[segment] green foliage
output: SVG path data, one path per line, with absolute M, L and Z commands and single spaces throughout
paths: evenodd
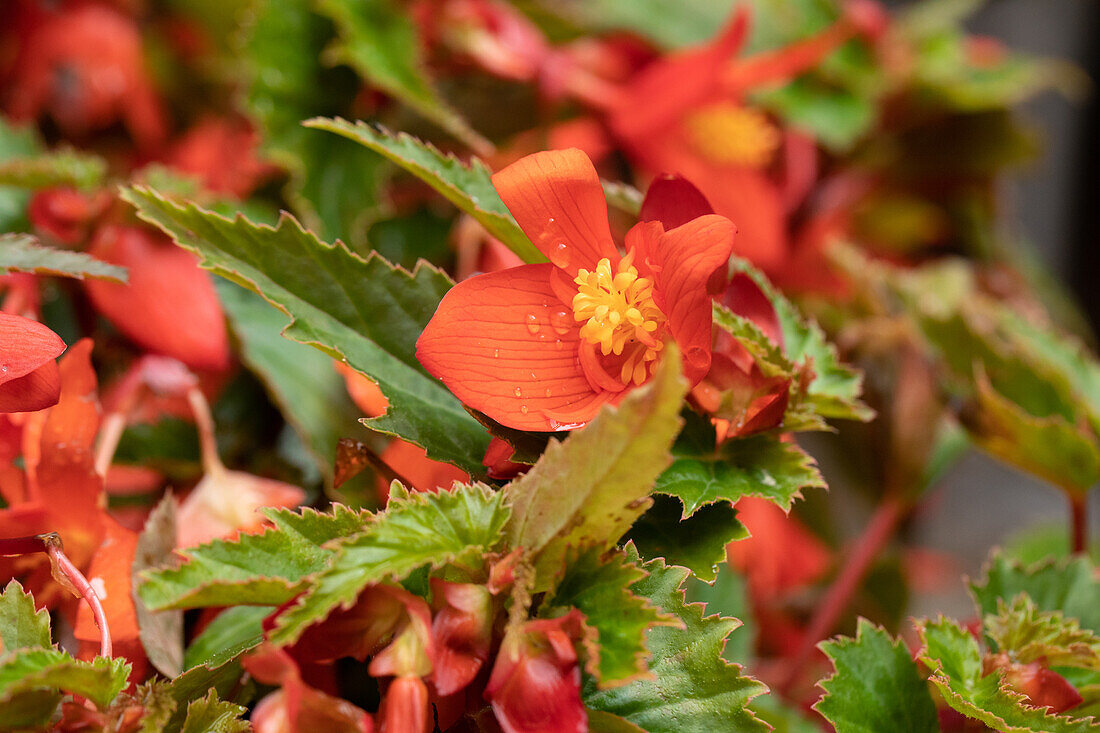
M 726 559 L 726 545 L 733 541 L 746 538 L 749 532 L 737 519 L 736 511 L 729 502 L 721 501 L 703 506 L 687 517 L 683 517 L 683 504 L 672 496 L 657 494 L 652 507 L 633 524 L 628 537 L 636 545 L 641 556 L 645 558 L 662 557 L 671 564 L 687 567 L 700 580 L 710 581 L 715 578 L 716 568 Z
M 185 561 L 179 568 L 170 568 L 144 573 L 145 581 L 138 590 L 138 596 L 151 610 L 230 605 L 278 605 L 290 599 L 304 587 L 304 578 L 325 568 L 333 555 L 322 544 L 355 533 L 363 526 L 364 516 L 341 505 L 334 505 L 331 513 L 323 513 L 307 508 L 298 513 L 285 509 L 265 509 L 264 514 L 276 525 L 261 534 L 246 534 L 233 541 L 217 540 L 182 552 Z
M 736 3 L 732 0 L 538 0 L 539 7 L 591 31 L 627 30 L 637 34 L 668 50 L 703 43 L 711 38 L 730 16 Z
M 415 26 L 405 7 L 394 0 L 318 0 L 317 11 L 333 20 L 340 40 L 326 48 L 325 59 L 347 64 L 373 85 L 400 100 L 474 149 L 483 152 L 492 151 L 492 145 L 469 126 L 455 110 L 450 107 L 433 86 L 425 70 Z
M 253 729 L 248 723 L 240 718 L 247 712 L 246 708 L 230 702 L 219 700 L 212 689 L 205 697 L 195 700 L 188 705 L 186 716 L 181 733 L 247 733 Z
M 80 279 L 93 278 L 123 283 L 127 281 L 128 274 L 126 268 L 106 263 L 85 253 L 68 250 L 59 250 L 44 246 L 33 236 L 24 234 L 0 234 L 0 273 L 24 272 L 42 275 L 69 277 Z
M 111 659 L 100 657 L 91 662 L 77 660 L 67 653 L 53 648 L 26 648 L 4 654 L 0 659 L 0 719 L 4 719 L 4 710 L 21 707 L 27 696 L 37 699 L 44 692 L 62 691 L 87 698 L 103 709 L 126 687 L 130 666 L 125 659 Z
M 1033 601 L 1025 594 L 1021 593 L 1009 603 L 999 597 L 996 614 L 987 615 L 983 621 L 986 634 L 1000 650 L 1008 651 L 1014 661 L 1025 664 L 1041 661 L 1050 666 L 1072 666 L 1100 671 L 1100 637 L 1090 630 L 1082 629 L 1077 619 L 1067 618 L 1059 611 L 1040 612 Z
M 13 579 L 8 584 L 0 595 L 0 654 L 12 652 L 27 648 L 47 648 L 51 646 L 50 618 L 46 609 L 36 610 L 33 596 L 24 592 L 20 583 Z
M 562 578 L 546 603 L 551 609 L 548 615 L 555 616 L 558 609 L 578 608 L 585 616 L 585 623 L 597 631 L 594 639 L 584 640 L 588 656 L 587 670 L 597 678 L 600 688 L 621 684 L 644 676 L 647 669 L 646 633 L 650 628 L 669 623 L 669 617 L 663 614 L 646 599 L 633 594 L 630 587 L 646 575 L 636 561 L 637 554 L 631 550 L 634 560 L 617 550 L 603 556 L 599 550 L 594 549 L 567 560 Z
M 187 648 L 184 659 L 184 667 L 188 669 L 201 665 L 216 666 L 225 663 L 259 644 L 262 640 L 263 632 L 262 623 L 264 619 L 276 610 L 274 606 L 235 606 L 226 609 L 217 615 L 190 644 Z
M 273 400 L 309 449 L 312 459 L 330 487 L 333 480 L 333 462 L 340 437 L 353 437 L 363 432 L 358 422 L 360 412 L 348 395 L 343 378 L 335 370 L 332 359 L 316 349 L 282 338 L 280 332 L 286 324 L 286 318 L 258 295 L 225 280 L 216 283 L 220 301 L 239 340 L 242 361 L 264 384 Z
M 11 186 L 29 189 L 40 189 L 54 187 L 69 187 L 87 189 L 95 188 L 103 185 L 107 172 L 107 162 L 98 156 L 79 152 L 65 148 L 46 153 L 39 153 L 33 156 L 9 158 L 0 162 L 0 186 Z
M 29 125 L 17 127 L 11 125 L 0 118 L 0 164 L 34 155 L 40 152 L 41 142 L 34 128 Z M 20 230 L 26 230 L 25 210 L 31 194 L 27 189 L 13 186 L 0 185 L 0 234 Z
M 1060 612 L 1066 617 L 1076 619 L 1084 629 L 1100 636 L 1100 581 L 1096 580 L 1094 568 L 1087 558 L 1077 557 L 1059 561 L 1049 560 L 1026 567 L 1000 553 L 995 553 L 985 567 L 982 579 L 969 585 L 983 617 L 998 614 L 998 599 L 1014 599 L 1022 593 L 1028 597 L 1039 611 Z
M 680 428 L 679 412 L 687 386 L 680 375 L 679 353 L 670 345 L 650 383 L 633 391 L 615 407 L 604 407 L 590 423 L 561 442 L 551 442 L 540 460 L 531 470 L 507 486 L 504 491 L 512 505 L 512 515 L 506 531 L 510 547 L 520 547 L 535 559 L 539 574 L 535 590 L 544 590 L 550 585 L 549 577 L 559 570 L 568 548 L 604 548 L 616 542 L 650 505 L 649 494 L 655 479 L 670 461 L 668 450 Z
M 831 84 L 813 76 L 798 79 L 784 86 L 752 95 L 755 102 L 787 121 L 792 127 L 811 133 L 818 142 L 835 152 L 848 150 L 873 127 L 877 117 L 875 101 L 854 91 Z
M 735 502 L 743 496 L 754 496 L 767 499 L 788 510 L 795 500 L 801 497 L 803 488 L 825 488 L 825 483 L 813 459 L 794 443 L 783 441 L 771 435 L 760 435 L 728 441 L 708 455 L 678 455 L 671 466 L 658 478 L 654 491 L 679 497 L 683 503 L 685 519 L 701 508 L 718 501 Z
M 447 564 L 479 566 L 485 554 L 498 546 L 503 537 L 503 528 L 509 516 L 504 493 L 491 491 L 486 485 L 460 486 L 436 493 L 409 493 L 395 482 L 391 487 L 387 510 L 373 516 L 358 534 L 334 545 L 335 556 L 320 573 L 310 579 L 305 593 L 278 618 L 270 640 L 280 644 L 293 643 L 307 627 L 321 620 L 338 607 L 349 607 L 366 586 L 385 581 L 400 581 L 419 568 L 426 566 L 437 567 Z
M 164 229 L 182 246 L 199 254 L 205 267 L 259 293 L 294 319 L 282 332 L 292 340 L 314 345 L 376 381 L 389 401 L 389 412 L 366 423 L 371 429 L 395 435 L 425 448 L 429 457 L 453 463 L 472 475 L 481 475 L 489 436 L 445 387 L 424 371 L 415 358 L 415 342 L 451 283 L 445 274 L 424 262 L 411 273 L 393 266 L 373 253 L 363 260 L 341 244 L 325 245 L 288 215 L 283 217 L 276 228 L 255 225 L 240 216 L 232 221 L 189 204 L 181 207 L 146 189 L 130 188 L 123 197 L 138 207 L 140 216 Z
M 893 640 L 885 630 L 876 627 L 865 619 L 860 619 L 855 638 L 842 637 L 822 644 L 822 648 L 832 661 L 836 672 L 820 684 L 827 694 L 813 706 L 835 727 L 837 733 L 872 733 L 887 730 L 921 733 L 939 731 L 936 709 L 924 680 L 904 643 Z
M 547 260 L 534 246 L 520 228 L 492 186 L 491 173 L 484 163 L 475 157 L 467 164 L 404 132 L 394 133 L 383 127 L 362 122 L 353 123 L 343 119 L 329 119 L 317 118 L 305 122 L 306 126 L 331 132 L 353 140 L 385 157 L 421 180 L 461 210 L 480 222 L 490 234 L 500 240 L 526 262 L 543 262 Z
M 585 679 L 583 700 L 589 708 L 618 715 L 652 733 L 712 733 L 725 730 L 765 731 L 769 728 L 746 707 L 752 699 L 766 691 L 765 685 L 740 674 L 740 667 L 725 662 L 721 655 L 726 638 L 740 623 L 734 619 L 703 615 L 703 605 L 685 603 L 682 586 L 689 574 L 687 570 L 667 565 L 659 558 L 641 566 L 649 574 L 629 588 L 635 595 L 649 599 L 654 606 L 680 620 L 682 627 L 659 626 L 651 628 L 647 635 L 646 645 L 651 655 L 649 666 L 653 678 L 634 681 L 624 686 L 603 690 L 598 689 L 594 679 Z M 629 545 L 626 549 L 626 559 L 637 562 L 636 552 Z

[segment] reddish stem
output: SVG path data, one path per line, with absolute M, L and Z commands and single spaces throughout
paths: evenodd
M 1072 547 L 1072 553 L 1080 555 L 1087 553 L 1088 545 L 1087 500 L 1086 496 L 1070 495 L 1070 512 Z
M 829 635 L 841 615 L 848 607 L 853 596 L 873 562 L 893 535 L 906 509 L 906 504 L 898 495 L 888 495 L 879 505 L 861 534 L 846 555 L 840 571 L 815 611 L 798 648 L 788 661 L 785 675 L 777 686 L 781 694 L 787 695 L 799 677 L 819 642 Z
M 84 600 L 88 604 L 101 636 L 101 648 L 100 655 L 108 658 L 112 656 L 112 642 L 106 616 L 100 599 L 91 585 L 82 573 L 68 558 L 63 551 L 60 536 L 53 532 L 32 536 L 0 539 L 0 556 L 5 556 L 44 553 L 49 557 L 55 579 Z

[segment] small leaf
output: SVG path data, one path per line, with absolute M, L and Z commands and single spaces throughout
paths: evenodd
M 131 590 L 134 603 L 141 643 L 151 664 L 161 673 L 170 677 L 178 676 L 183 670 L 183 617 L 180 611 L 151 612 L 142 601 L 138 593 Z M 145 571 L 163 564 L 172 558 L 176 542 L 176 513 L 178 506 L 176 499 L 167 494 L 150 513 L 137 540 L 135 555 L 131 570 L 131 589 L 139 588 L 141 574 Z
M 668 451 L 682 423 L 679 416 L 686 385 L 679 372 L 679 356 L 674 346 L 670 346 L 650 383 L 629 393 L 616 407 L 604 407 L 586 427 L 573 433 L 561 443 L 552 441 L 535 467 L 503 489 L 511 502 L 513 515 L 506 530 L 510 545 L 538 555 L 537 564 L 543 580 L 536 582 L 536 590 L 548 587 L 548 576 L 560 568 L 568 546 L 577 549 L 604 548 L 616 542 L 651 503 L 648 497 L 655 479 L 670 461 Z
M 646 633 L 652 627 L 670 623 L 670 617 L 657 610 L 647 599 L 638 597 L 629 588 L 645 576 L 645 571 L 619 551 L 601 556 L 600 550 L 590 550 L 566 563 L 563 577 L 546 603 L 549 607 L 564 610 L 577 607 L 585 616 L 585 623 L 597 630 L 596 639 L 586 642 L 589 659 L 586 669 L 598 679 L 601 689 L 645 677 L 648 654 L 645 644 Z
M 20 583 L 12 579 L 0 595 L 0 655 L 26 648 L 51 648 L 50 614 L 44 609 L 36 610 L 33 596 L 24 592 Z
M 1072 718 L 1072 711 L 1066 715 L 1051 715 L 1048 708 L 1036 708 L 1027 704 L 1027 698 L 1005 687 L 1002 674 L 998 671 L 982 676 L 982 655 L 976 639 L 968 632 L 950 621 L 941 618 L 936 622 L 926 621 L 918 625 L 923 645 L 920 658 L 932 671 L 930 679 L 948 705 L 968 717 L 979 720 L 994 729 L 1006 733 L 1040 732 L 1045 733 L 1083 733 L 1096 730 L 1096 723 L 1092 718 L 1084 719 Z
M 490 179 L 491 173 L 484 163 L 475 157 L 467 164 L 404 132 L 394 133 L 381 126 L 370 125 L 362 121 L 354 123 L 338 118 L 334 119 L 314 118 L 303 123 L 308 127 L 329 131 L 353 140 L 382 155 L 429 185 L 453 204 L 482 224 L 490 234 L 500 240 L 527 263 L 545 262 L 546 258 L 534 246 L 520 228 L 498 195 Z
M 1082 629 L 1077 619 L 1067 618 L 1059 611 L 1040 612 L 1028 596 L 1022 592 L 1010 604 L 999 598 L 997 614 L 988 614 L 983 621 L 986 635 L 997 645 L 997 649 L 1008 652 L 1014 662 L 1026 664 L 1038 661 L 1049 667 L 1066 666 L 1100 671 L 1100 638 L 1090 630 Z
M 0 659 L 0 709 L 17 702 L 20 696 L 42 690 L 62 691 L 88 698 L 100 708 L 104 708 L 126 687 L 130 666 L 125 659 L 111 659 L 100 657 L 91 662 L 79 661 L 66 653 L 55 649 L 38 649 L 30 648 L 6 654 Z
M 406 8 L 391 0 L 320 0 L 317 4 L 318 11 L 332 20 L 336 26 L 340 40 L 326 48 L 326 59 L 348 65 L 370 83 L 403 102 L 474 149 L 483 153 L 492 151 L 493 145 L 480 135 L 442 98 L 429 79 L 421 54 L 421 41 L 417 37 L 417 29 Z
M 200 665 L 215 666 L 226 663 L 244 652 L 253 648 L 263 641 L 263 620 L 277 609 L 273 606 L 234 606 L 224 610 L 209 623 L 187 649 L 184 659 L 184 666 L 189 669 Z
M 697 579 L 709 582 L 716 578 L 716 568 L 726 560 L 726 545 L 733 541 L 747 537 L 749 532 L 737 519 L 737 512 L 728 502 L 722 501 L 709 504 L 699 509 L 689 517 L 683 518 L 683 505 L 675 498 L 665 495 L 655 495 L 653 506 L 632 525 L 628 536 L 636 545 L 641 556 L 645 558 L 661 557 L 671 564 L 688 568 Z
M 119 283 L 127 282 L 127 268 L 106 263 L 82 252 L 54 249 L 41 245 L 35 237 L 25 234 L 0 234 L 0 273 L 23 272 L 44 275 L 71 277 L 79 279 L 94 278 Z
M 254 224 L 239 216 L 232 221 L 190 204 L 182 207 L 145 188 L 130 188 L 122 196 L 138 208 L 140 216 L 163 229 L 182 246 L 199 254 L 204 267 L 259 293 L 293 318 L 283 334 L 292 340 L 313 345 L 335 358 L 345 358 L 351 367 L 375 380 L 389 401 L 389 412 L 366 423 L 371 429 L 395 435 L 425 448 L 430 458 L 453 463 L 472 475 L 484 474 L 482 460 L 490 438 L 448 390 L 421 368 L 415 356 L 415 341 L 452 283 L 445 274 L 424 262 L 411 273 L 395 267 L 373 253 L 363 260 L 341 244 L 325 245 L 288 215 L 274 228 Z
M 205 697 L 194 701 L 188 705 L 186 717 L 182 729 L 182 733 L 247 733 L 252 730 L 248 722 L 240 719 L 247 712 L 247 708 L 233 703 L 219 700 L 212 689 Z
M 1033 565 L 1026 566 L 1000 553 L 995 553 L 985 567 L 982 580 L 970 583 L 970 589 L 975 598 L 982 616 L 997 614 L 999 600 L 1010 600 L 1022 593 L 1026 594 L 1040 611 L 1061 612 L 1065 617 L 1077 619 L 1082 628 L 1100 636 L 1100 582 L 1095 575 L 1095 567 L 1084 557 L 1075 557 L 1060 561 L 1050 560 Z
M 822 649 L 832 662 L 835 670 L 833 675 L 820 683 L 826 694 L 813 707 L 835 727 L 837 733 L 873 733 L 886 730 L 937 733 L 940 729 L 935 705 L 928 691 L 928 687 L 904 643 L 893 640 L 887 632 L 860 618 L 855 638 L 841 637 L 821 644 Z
M 260 534 L 243 535 L 234 541 L 217 540 L 182 552 L 185 562 L 179 567 L 146 572 L 137 595 L 151 610 L 244 604 L 251 605 L 278 605 L 290 599 L 305 586 L 302 579 L 321 570 L 331 561 L 332 553 L 320 546 L 331 540 L 344 537 L 362 528 L 364 516 L 337 503 L 330 514 L 306 508 L 299 514 L 287 509 L 269 509 L 264 512 L 276 526 Z
M 584 682 L 583 697 L 587 707 L 626 718 L 650 733 L 714 733 L 718 731 L 767 731 L 769 727 L 753 715 L 747 706 L 753 698 L 766 692 L 766 687 L 758 681 L 740 674 L 742 668 L 722 660 L 722 650 L 727 637 L 740 623 L 736 620 L 717 616 L 703 617 L 703 604 L 685 602 L 682 585 L 689 574 L 687 570 L 667 565 L 659 559 L 641 565 L 648 575 L 631 586 L 631 591 L 682 622 L 682 628 L 659 626 L 648 631 L 646 645 L 651 655 L 649 665 L 653 678 L 634 681 L 624 686 L 600 691 L 591 677 Z M 626 549 L 627 561 L 638 562 L 637 554 L 629 545 Z
M 0 186 L 11 186 L 30 189 L 41 189 L 55 187 L 69 187 L 87 189 L 95 188 L 103 185 L 107 172 L 107 162 L 101 157 L 68 149 L 62 149 L 46 153 L 40 153 L 32 157 L 19 157 L 6 159 L 0 162 Z
M 371 517 L 361 532 L 335 546 L 336 556 L 309 584 L 307 591 L 278 618 L 270 640 L 280 644 L 293 643 L 312 624 L 322 620 L 338 607 L 348 608 L 367 585 L 387 581 L 400 581 L 422 566 L 438 567 L 450 563 L 480 563 L 483 555 L 499 545 L 509 513 L 503 492 L 493 492 L 486 485 L 458 486 L 445 492 L 408 494 L 396 481 L 391 488 L 387 509 Z
M 679 497 L 683 503 L 685 517 L 689 517 L 701 507 L 720 501 L 735 502 L 743 496 L 754 496 L 770 500 L 788 512 L 795 499 L 801 498 L 803 489 L 827 487 L 815 461 L 795 443 L 784 441 L 770 435 L 760 435 L 726 442 L 711 456 L 680 456 L 658 479 L 654 491 Z

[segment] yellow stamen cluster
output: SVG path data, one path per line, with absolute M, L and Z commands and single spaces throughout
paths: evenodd
M 593 273 L 582 268 L 574 281 L 579 286 L 572 302 L 576 322 L 586 321 L 580 330 L 580 336 L 591 343 L 600 346 L 602 354 L 626 355 L 621 368 L 620 379 L 624 384 L 631 382 L 643 383 L 663 344 L 656 337 L 656 332 L 666 318 L 654 302 L 652 281 L 639 275 L 637 269 L 632 266 L 632 257 L 628 254 L 613 273 L 609 258 L 602 258 Z
M 781 142 L 781 133 L 761 112 L 741 106 L 729 101 L 723 101 L 704 107 L 686 119 L 685 124 L 692 143 L 699 153 L 718 162 L 754 168 L 763 168 L 771 162 Z

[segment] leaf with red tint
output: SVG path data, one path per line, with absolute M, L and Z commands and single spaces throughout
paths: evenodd
M 491 705 L 497 721 L 506 733 L 586 733 L 588 729 L 586 712 L 580 697 L 581 674 L 574 644 L 582 635 L 583 615 L 574 609 L 567 615 L 554 619 L 543 619 L 528 621 L 509 630 L 499 651 L 485 694 Z
M 65 350 L 65 343 L 58 335 L 41 323 L 21 316 L 0 312 L 0 412 L 24 412 L 41 410 L 55 404 L 59 398 L 61 386 L 59 369 L 53 360 Z
M 84 285 L 95 307 L 124 333 L 148 350 L 175 358 L 195 369 L 224 370 L 229 364 L 228 340 L 224 315 L 210 277 L 199 268 L 193 255 L 177 247 L 162 235 L 145 228 L 109 225 L 102 228 L 95 235 L 89 253 L 101 260 L 129 269 L 129 284 L 125 285 L 88 280 Z

